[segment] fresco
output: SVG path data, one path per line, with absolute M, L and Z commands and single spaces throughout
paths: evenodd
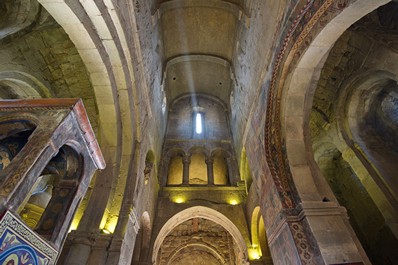
M 18 153 L 23 147 L 26 143 L 28 138 L 28 136 L 33 132 L 29 130 L 29 131 L 20 132 L 20 133 L 14 135 L 1 140 L 0 141 L 0 170 L 2 170 L 9 165 L 12 160 Z
M 13 215 L 10 211 L 6 211 L 0 221 L 0 265 L 51 265 L 55 263 L 58 252 L 36 234 L 21 221 Z

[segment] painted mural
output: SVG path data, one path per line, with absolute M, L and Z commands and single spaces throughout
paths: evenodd
M 0 265 L 51 265 L 55 263 L 58 252 L 35 233 L 9 211 L 6 211 L 0 221 Z
M 1 140 L 0 141 L 0 170 L 2 170 L 9 165 L 12 160 L 18 153 L 23 147 L 26 143 L 28 138 L 28 136 L 33 132 L 29 130 L 30 131 L 26 131 L 18 133 L 14 135 Z

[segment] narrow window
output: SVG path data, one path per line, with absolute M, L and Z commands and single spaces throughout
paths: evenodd
M 200 113 L 196 113 L 195 118 L 195 130 L 196 134 L 201 134 L 203 130 L 202 121 L 202 114 Z

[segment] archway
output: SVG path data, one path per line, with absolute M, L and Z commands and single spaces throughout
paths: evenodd
M 322 82 L 328 82 L 321 73 L 335 70 L 329 65 L 325 65 L 325 61 L 337 61 L 336 57 L 329 56 L 331 48 L 347 29 L 352 24 L 378 7 L 389 1 L 359 1 L 351 4 L 327 24 L 311 42 L 309 46 L 303 53 L 292 73 L 287 79 L 284 88 L 285 101 L 283 103 L 283 113 L 285 118 L 282 122 L 283 131 L 286 141 L 287 154 L 289 161 L 290 169 L 300 197 L 301 201 L 322 201 L 333 205 L 337 201 L 325 181 L 322 174 L 326 176 L 334 193 L 343 191 L 347 194 L 362 190 L 360 185 L 348 191 L 341 188 L 343 179 L 355 175 L 346 164 L 347 157 L 356 157 L 355 164 L 364 162 L 357 158 L 355 152 L 355 143 L 350 139 L 352 144 L 348 149 L 340 146 L 329 146 L 327 141 L 334 142 L 340 137 L 340 127 L 344 127 L 348 122 L 349 128 L 353 128 L 353 116 L 358 116 L 358 108 L 353 112 L 348 111 L 348 117 L 337 117 L 345 120 L 342 126 L 330 121 L 330 115 L 324 111 L 332 109 L 324 97 L 316 97 L 318 105 L 314 105 L 314 95 Z M 335 130 L 334 135 L 326 137 L 324 142 L 313 142 L 314 137 L 318 132 L 314 125 L 315 115 L 319 120 L 323 120 L 322 126 L 328 130 Z M 347 85 L 339 81 L 339 76 L 328 76 L 334 83 L 333 89 L 324 89 L 325 95 L 338 94 L 338 88 Z M 338 201 L 350 211 L 351 202 L 345 205 L 337 193 Z M 355 106 L 340 105 L 341 108 L 355 108 Z M 345 68 L 340 72 L 343 76 L 349 69 Z M 340 174 L 341 178 L 333 178 L 332 174 Z M 317 154 L 321 148 L 324 155 Z M 314 162 L 314 151 L 317 158 Z M 337 43 L 336 46 L 341 47 L 341 43 Z M 322 104 L 327 107 L 319 108 Z M 366 97 L 359 100 L 366 101 Z M 361 215 L 368 210 L 362 211 Z M 369 75 L 365 73 L 362 77 Z M 339 100 L 336 95 L 336 102 Z
M 140 229 L 138 233 L 134 247 L 134 249 L 132 259 L 132 265 L 137 264 L 141 261 L 139 260 L 145 259 L 148 254 L 151 232 L 151 220 L 148 212 L 144 212 L 140 218 L 141 222 Z
M 343 10 L 325 26 L 313 40 L 292 71 L 283 88 L 285 96 L 282 105 L 282 132 L 286 140 L 286 147 L 289 164 L 298 192 L 302 198 L 309 198 L 313 199 L 317 197 L 320 201 L 324 197 L 328 197 L 332 194 L 323 186 L 318 184 L 324 181 L 319 179 L 311 164 L 313 164 L 313 154 L 310 146 L 309 131 L 309 117 L 313 99 L 313 94 L 319 79 L 320 73 L 330 49 L 347 28 L 362 17 L 380 6 L 390 1 L 380 0 L 375 1 L 367 0 L 365 1 L 356 1 Z M 299 184 L 306 183 L 305 186 Z
M 249 251 L 249 258 L 253 260 L 260 260 L 267 264 L 272 264 L 272 260 L 269 248 L 268 241 L 265 229 L 263 217 L 261 215 L 259 205 L 253 209 L 251 220 L 251 235 L 252 245 Z
M 384 35 L 393 40 L 398 40 L 395 31 L 395 20 L 385 21 L 390 13 L 398 8 L 396 3 L 392 2 L 377 9 L 356 22 L 340 36 L 329 53 L 321 72 L 314 94 L 309 122 L 309 129 L 316 163 L 323 175 L 327 180 L 339 204 L 346 208 L 351 226 L 373 264 L 391 264 L 396 258 L 395 254 L 398 244 L 396 229 L 397 221 L 397 184 L 395 176 L 398 169 L 396 162 L 398 158 L 397 147 L 397 122 L 394 117 L 397 86 L 395 71 L 398 54 L 394 46 L 379 37 Z
M 214 226 L 217 226 L 220 231 L 223 230 L 228 234 L 233 241 L 237 251 L 236 256 L 236 264 L 243 264 L 247 259 L 247 248 L 244 240 L 241 234 L 236 226 L 227 217 L 220 213 L 212 209 L 206 207 L 200 206 L 196 206 L 184 210 L 175 215 L 166 222 L 158 234 L 154 244 L 152 256 L 152 263 L 157 264 L 159 257 L 159 252 L 163 243 L 168 235 L 173 232 L 174 229 L 178 227 L 185 222 L 192 220 L 192 222 L 199 223 L 201 218 L 206 222 L 210 223 Z

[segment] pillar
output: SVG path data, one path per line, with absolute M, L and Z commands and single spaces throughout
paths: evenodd
M 208 184 L 209 185 L 214 185 L 214 180 L 213 167 L 214 159 L 210 157 L 208 159 L 207 157 L 205 161 L 207 165 L 207 168 Z
M 189 167 L 191 160 L 189 156 L 184 156 L 182 160 L 183 162 L 183 180 L 182 185 L 189 185 Z
M 236 186 L 238 181 L 236 178 L 236 177 L 239 173 L 238 174 L 239 170 L 238 170 L 236 165 L 236 161 L 234 158 L 230 157 L 226 157 L 225 159 L 226 159 L 228 170 L 228 175 L 229 181 L 231 186 Z

